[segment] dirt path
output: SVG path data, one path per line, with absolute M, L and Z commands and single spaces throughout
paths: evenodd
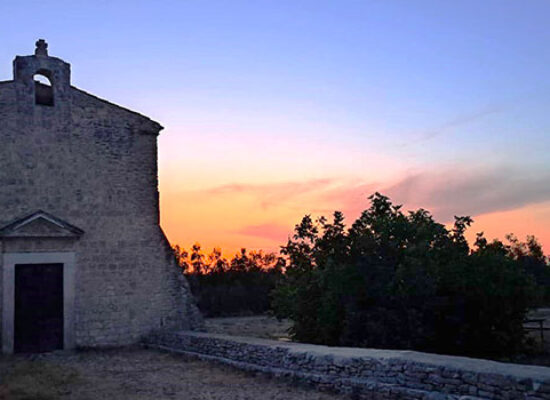
M 72 353 L 57 352 L 31 356 L 0 356 L 0 400 L 51 400 L 55 399 L 90 400 L 102 399 L 119 400 L 127 399 L 138 400 L 181 399 L 191 400 L 274 399 L 288 400 L 303 399 L 336 400 L 344 397 L 326 393 L 321 393 L 309 388 L 299 387 L 260 375 L 250 374 L 207 362 L 190 359 L 184 356 L 137 348 L 132 349 L 76 352 Z

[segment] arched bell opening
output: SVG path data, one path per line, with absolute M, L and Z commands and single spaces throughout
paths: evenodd
M 35 104 L 45 106 L 54 106 L 54 96 L 52 80 L 51 80 L 49 72 L 44 70 L 39 70 L 33 77 L 34 84 L 35 88 Z

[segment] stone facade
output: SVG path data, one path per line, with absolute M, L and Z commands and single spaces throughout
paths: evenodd
M 197 332 L 173 332 L 153 335 L 145 340 L 148 346 L 186 354 L 209 360 L 220 362 L 245 370 L 262 372 L 279 377 L 289 378 L 310 384 L 322 389 L 348 394 L 354 399 L 369 399 L 392 400 L 396 399 L 423 400 L 550 400 L 550 368 L 525 365 L 517 365 L 463 357 L 449 356 L 408 351 L 331 347 Z
M 194 329 L 200 327 L 202 321 L 186 282 L 175 264 L 169 244 L 159 225 L 159 200 L 157 170 L 157 136 L 163 127 L 144 116 L 91 95 L 70 85 L 70 64 L 48 55 L 46 42 L 38 41 L 35 55 L 15 58 L 14 63 L 14 79 L 0 83 L 0 266 L 2 270 L 0 288 L 3 351 L 12 351 L 13 307 L 13 284 L 8 265 L 13 256 L 22 254 L 39 264 L 44 253 L 74 255 L 74 279 L 63 283 L 74 292 L 74 299 L 65 303 L 65 347 L 123 345 L 136 342 L 153 330 L 164 329 Z M 34 82 L 36 73 L 50 81 L 51 86 Z

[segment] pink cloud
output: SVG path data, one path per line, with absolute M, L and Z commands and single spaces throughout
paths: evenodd
M 237 183 L 219 186 L 199 191 L 201 195 L 210 196 L 231 196 L 240 194 L 254 196 L 257 200 L 259 206 L 264 209 L 267 209 L 285 204 L 291 203 L 304 196 L 315 196 L 320 192 L 327 190 L 335 181 L 327 178 L 325 179 L 315 179 L 304 181 L 298 181 L 258 184 L 239 184 Z
M 454 215 L 468 215 L 473 216 L 500 211 L 513 210 L 527 205 L 540 203 L 550 200 L 550 171 L 522 171 L 509 168 L 477 169 L 471 169 L 458 169 L 438 171 L 427 171 L 405 177 L 395 184 L 386 188 L 383 192 L 396 202 L 403 203 L 408 206 L 421 207 L 431 211 L 435 217 L 444 221 L 451 221 Z
M 329 215 L 335 210 L 342 211 L 349 221 L 359 215 L 361 211 L 369 207 L 368 196 L 378 191 L 388 196 L 395 203 L 404 205 L 405 209 L 423 208 L 433 213 L 436 218 L 442 222 L 452 221 L 454 215 L 468 215 L 473 216 L 495 212 L 516 209 L 527 205 L 550 201 L 550 171 L 519 170 L 510 168 L 455 167 L 436 170 L 426 170 L 407 175 L 397 182 L 376 183 L 345 179 L 317 179 L 305 181 L 257 184 L 230 184 L 196 192 L 202 196 L 223 196 L 246 195 L 252 197 L 257 206 L 265 210 L 284 208 L 304 214 L 311 213 Z
M 250 236 L 259 237 L 275 241 L 282 244 L 286 241 L 288 237 L 291 233 L 293 228 L 273 223 L 268 223 L 264 224 L 254 225 L 247 226 L 235 232 L 242 235 Z

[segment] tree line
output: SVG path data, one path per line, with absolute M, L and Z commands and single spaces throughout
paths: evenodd
M 271 311 L 281 318 L 289 318 L 292 322 L 291 334 L 294 340 L 317 344 L 379 348 L 412 349 L 431 352 L 480 356 L 496 356 L 524 351 L 527 344 L 523 322 L 530 308 L 550 303 L 550 263 L 536 239 L 529 236 L 525 243 L 510 235 L 506 243 L 498 240 L 489 241 L 481 232 L 471 246 L 464 235 L 473 221 L 470 217 L 456 217 L 453 227 L 449 229 L 437 222 L 428 211 L 421 209 L 405 213 L 386 196 L 376 193 L 369 197 L 370 206 L 347 228 L 342 212 L 335 212 L 331 220 L 324 217 L 314 219 L 307 214 L 295 228 L 279 255 L 242 251 L 230 261 L 224 259 L 218 250 L 205 257 L 197 245 L 188 253 L 176 247 L 176 256 L 189 278 L 200 308 L 207 315 Z
M 230 260 L 222 256 L 221 250 L 215 247 L 210 254 L 204 254 L 199 243 L 192 245 L 191 251 L 187 251 L 176 245 L 174 251 L 177 262 L 186 276 L 203 315 L 210 317 L 255 314 L 263 314 L 270 310 L 270 294 L 275 287 L 277 282 L 282 276 L 282 260 L 273 253 L 265 253 L 261 251 L 253 251 L 249 252 L 244 248 Z

